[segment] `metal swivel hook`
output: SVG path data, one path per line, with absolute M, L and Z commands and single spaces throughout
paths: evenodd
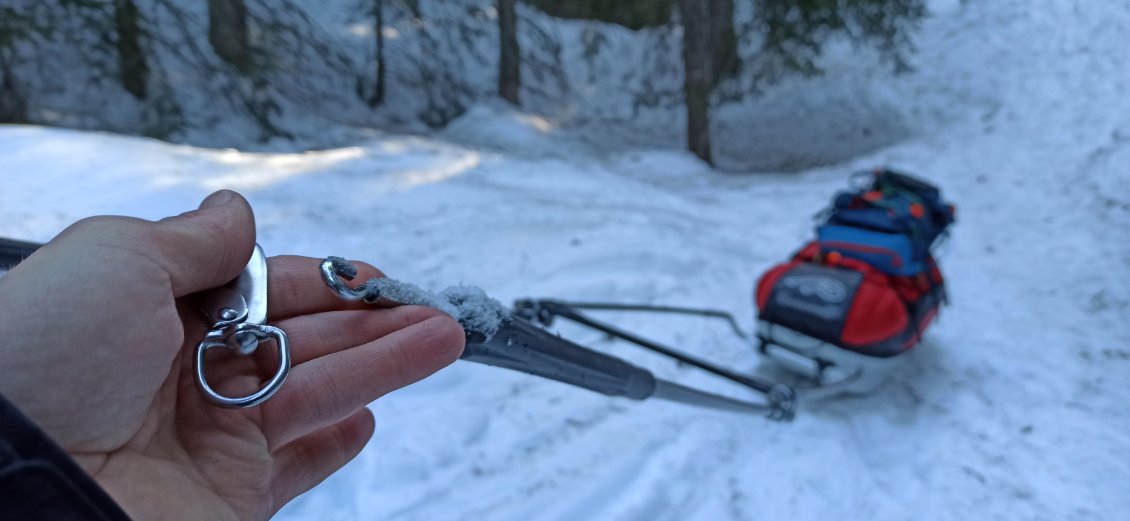
M 195 349 L 194 366 L 197 386 L 208 401 L 224 407 L 250 407 L 260 404 L 277 392 L 288 375 L 291 364 L 290 348 L 286 332 L 276 327 L 267 325 L 267 263 L 262 248 L 256 245 L 250 261 L 240 276 L 226 286 L 211 291 L 205 299 L 205 312 L 213 325 Z M 279 357 L 279 366 L 270 380 L 253 394 L 240 397 L 225 396 L 214 389 L 207 380 L 204 365 L 205 352 L 209 349 L 220 347 L 227 348 L 241 356 L 248 356 L 255 352 L 260 343 L 271 339 L 275 340 Z

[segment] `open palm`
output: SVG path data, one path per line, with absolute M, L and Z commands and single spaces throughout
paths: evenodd
M 321 282 L 316 258 L 280 257 L 269 259 L 269 321 L 289 333 L 295 365 L 283 389 L 266 403 L 251 409 L 222 409 L 204 401 L 193 382 L 192 351 L 207 328 L 195 294 L 234 279 L 248 259 L 254 244 L 254 223 L 248 203 L 231 192 L 220 192 L 207 199 L 199 210 L 157 223 L 125 218 L 99 217 L 77 223 L 0 280 L 0 392 L 24 411 L 100 483 L 131 516 L 140 519 L 264 519 L 338 469 L 358 453 L 373 433 L 373 418 L 365 405 L 383 394 L 417 381 L 457 359 L 463 342 L 462 329 L 449 317 L 429 308 L 362 309 L 337 299 Z M 252 357 L 221 359 L 208 365 L 210 378 L 228 395 L 245 394 L 276 369 L 272 344 L 266 344 Z M 376 269 L 359 263 L 364 278 L 381 275 Z

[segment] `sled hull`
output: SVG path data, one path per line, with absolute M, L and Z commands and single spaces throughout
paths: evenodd
M 873 391 L 890 378 L 890 374 L 905 364 L 905 356 L 877 357 L 854 352 L 785 327 L 762 320 L 758 322 L 757 337 L 760 342 L 759 351 L 772 363 L 806 379 L 811 385 L 808 389 L 822 391 L 818 394 L 863 394 Z M 808 394 L 802 386 L 796 389 L 801 395 Z

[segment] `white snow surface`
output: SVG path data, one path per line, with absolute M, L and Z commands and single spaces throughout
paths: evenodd
M 684 152 L 640 149 L 602 150 L 578 137 L 490 107 L 471 110 L 452 132 L 431 137 L 387 135 L 348 147 L 304 153 L 249 153 L 195 148 L 120 136 L 30 127 L 0 128 L 0 235 L 44 241 L 78 218 L 106 212 L 156 218 L 185 211 L 214 189 L 233 188 L 247 196 L 257 212 L 259 240 L 269 254 L 339 255 L 370 261 L 391 275 L 433 289 L 461 282 L 478 285 L 503 302 L 524 296 L 702 306 L 732 310 L 748 330 L 753 326 L 751 291 L 755 278 L 811 236 L 811 218 L 855 170 L 887 163 L 932 179 L 958 207 L 958 222 L 943 264 L 953 302 L 897 375 L 874 394 L 804 405 L 792 424 L 662 402 L 615 399 L 517 373 L 463 362 L 371 404 L 378 417 L 376 435 L 360 457 L 277 515 L 281 520 L 794 520 L 1124 519 L 1130 509 L 1130 54 L 1130 8 L 1124 2 L 938 2 L 919 39 L 918 72 L 886 85 L 883 99 L 909 109 L 916 130 L 897 143 L 837 165 L 790 174 L 740 175 L 713 171 Z M 718 325 L 701 320 L 628 314 L 600 317 L 741 371 L 758 371 L 754 349 Z M 563 335 L 644 365 L 665 378 L 737 395 L 743 391 L 593 333 L 563 326 Z M 473 146 L 458 137 L 479 128 Z

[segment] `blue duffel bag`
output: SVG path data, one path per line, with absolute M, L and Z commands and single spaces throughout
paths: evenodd
M 817 228 L 817 238 L 823 252 L 837 252 L 843 256 L 863 261 L 888 274 L 903 276 L 917 275 L 925 269 L 931 247 L 941 239 L 954 221 L 954 206 L 942 200 L 938 188 L 911 176 L 886 169 L 880 169 L 868 174 L 871 178 L 864 186 L 856 190 L 839 193 L 824 214 L 824 218 Z

